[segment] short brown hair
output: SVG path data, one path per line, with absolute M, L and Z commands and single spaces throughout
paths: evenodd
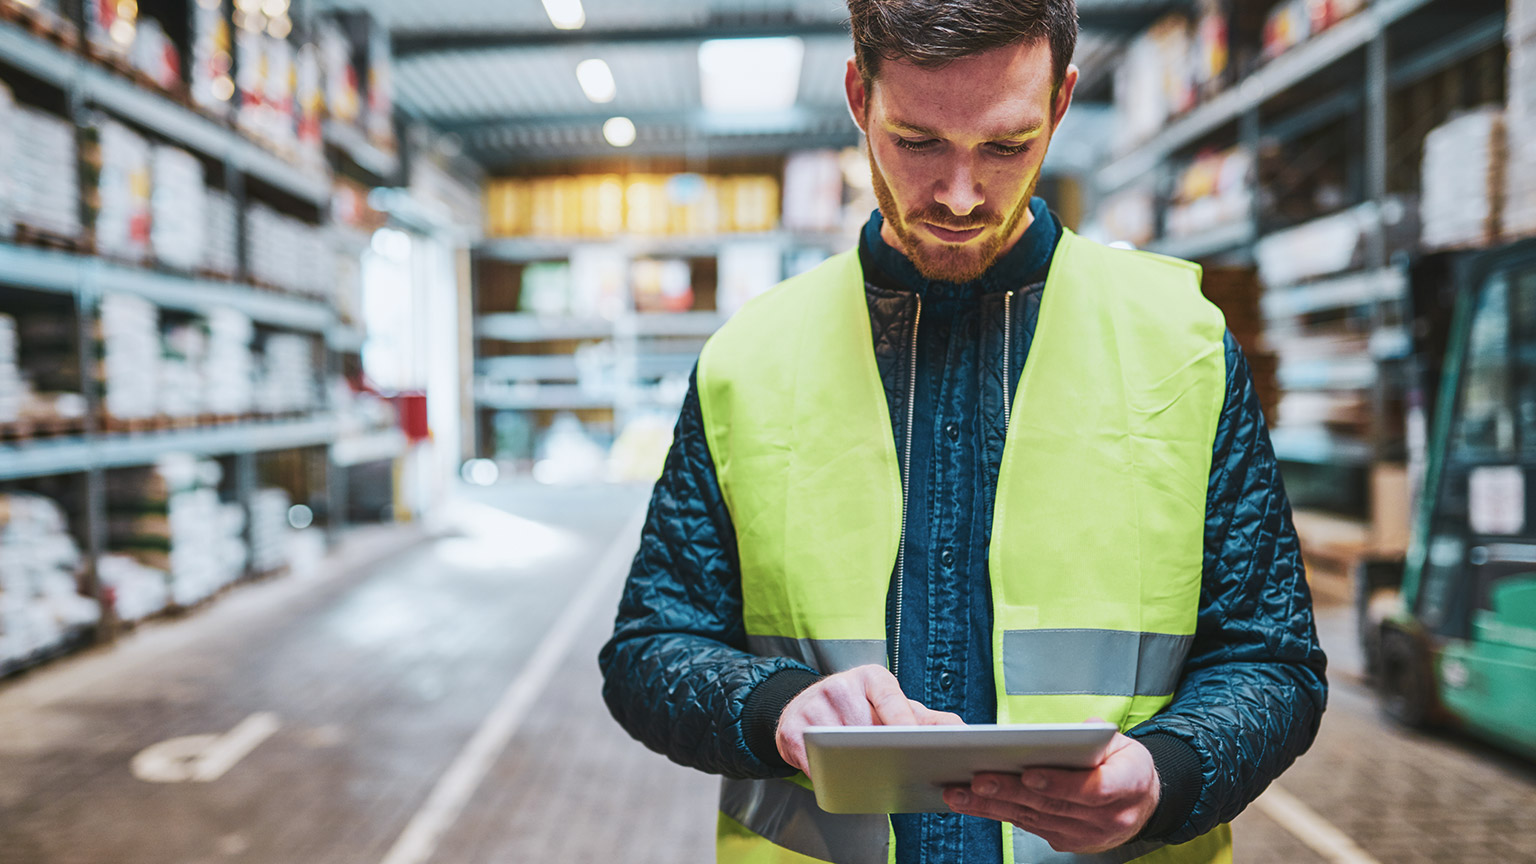
M 1023 41 L 1048 40 L 1052 56 L 1053 90 L 1061 85 L 1074 52 L 1078 31 L 1076 0 L 847 0 L 857 68 L 867 83 L 875 80 L 882 59 L 900 59 L 922 66 L 940 66 L 958 58 Z

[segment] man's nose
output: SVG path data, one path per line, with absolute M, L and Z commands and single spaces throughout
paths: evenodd
M 945 175 L 937 184 L 934 197 L 937 202 L 943 204 L 956 216 L 967 216 L 984 201 L 980 183 L 969 160 L 962 158 L 954 161 Z

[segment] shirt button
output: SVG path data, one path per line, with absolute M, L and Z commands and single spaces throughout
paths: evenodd
M 944 672 L 939 677 L 939 684 L 942 689 L 946 691 L 950 690 L 952 688 L 954 681 L 953 675 L 948 672 Z
M 944 427 L 944 431 L 947 437 L 952 441 L 957 441 L 959 437 L 960 431 L 958 424 L 954 422 L 949 422 Z
M 940 558 L 942 565 L 946 568 L 950 568 L 954 566 L 955 560 L 952 550 L 946 549 L 941 552 Z

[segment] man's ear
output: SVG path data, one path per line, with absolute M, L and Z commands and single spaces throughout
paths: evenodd
M 848 107 L 852 118 L 861 131 L 867 133 L 865 126 L 865 119 L 867 115 L 867 102 L 869 95 L 863 79 L 853 58 L 849 58 L 845 74 L 845 89 Z
M 1068 111 L 1079 76 L 1079 71 L 1075 64 L 1069 64 L 1057 93 L 1055 104 L 1052 107 L 1052 128 L 1058 128 Z

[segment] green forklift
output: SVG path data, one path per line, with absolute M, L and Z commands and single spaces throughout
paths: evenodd
M 1389 717 L 1412 727 L 1456 726 L 1510 750 L 1536 759 L 1536 240 L 1488 252 L 1435 256 L 1412 266 L 1409 280 L 1412 351 L 1407 365 L 1410 453 L 1416 428 L 1430 429 L 1417 461 L 1421 481 L 1406 560 L 1363 564 L 1355 577 L 1356 604 L 1367 668 Z

